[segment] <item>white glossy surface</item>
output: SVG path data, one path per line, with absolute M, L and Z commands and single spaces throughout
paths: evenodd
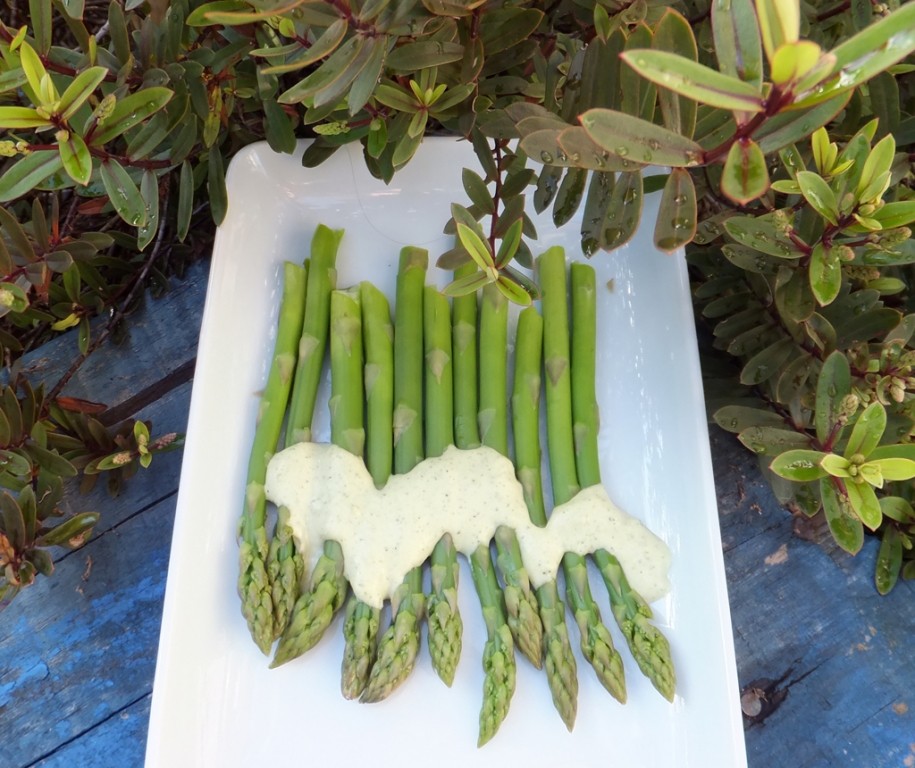
M 339 259 L 339 286 L 366 278 L 392 293 L 399 248 L 405 244 L 427 246 L 433 258 L 451 246 L 441 232 L 452 200 L 461 199 L 460 168 L 476 165 L 470 145 L 445 139 L 426 140 L 415 160 L 386 186 L 367 175 L 358 149 L 346 147 L 317 169 L 302 169 L 298 157 L 275 155 L 264 143 L 245 148 L 232 162 L 228 175 L 230 210 L 217 235 L 202 328 L 175 524 L 145 764 L 150 768 L 308 764 L 323 758 L 343 766 L 364 762 L 380 766 L 566 766 L 737 768 L 746 764 L 730 620 L 694 328 L 683 256 L 657 253 L 650 241 L 658 195 L 647 197 L 642 233 L 627 247 L 593 259 L 603 291 L 599 299 L 598 391 L 602 423 L 600 442 L 604 483 L 613 498 L 667 541 L 673 553 L 670 595 L 652 606 L 672 645 L 679 680 L 676 701 L 669 705 L 638 672 L 615 626 L 611 627 L 626 664 L 629 700 L 624 707 L 607 695 L 579 655 L 579 706 L 575 731 L 568 733 L 553 709 L 544 674 L 519 658 L 517 688 L 509 715 L 495 739 L 482 749 L 475 748 L 482 679 L 480 660 L 485 634 L 467 569 L 462 570 L 460 604 L 465 623 L 463 656 L 450 691 L 435 678 L 425 648 L 411 678 L 387 701 L 371 706 L 345 701 L 338 691 L 342 643 L 339 617 L 316 649 L 278 670 L 271 670 L 247 633 L 235 590 L 237 549 L 235 535 L 258 394 L 265 380 L 280 290 L 281 260 L 303 258 L 317 223 L 346 229 Z M 558 232 L 546 216 L 536 218 L 540 238 L 535 253 L 557 242 L 578 255 L 578 225 L 572 221 Z M 601 582 L 594 577 L 591 584 L 606 619 L 613 623 Z M 328 438 L 326 409 L 321 410 L 317 438 Z

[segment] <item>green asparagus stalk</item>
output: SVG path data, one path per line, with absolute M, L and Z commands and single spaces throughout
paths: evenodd
M 269 552 L 266 527 L 266 500 L 264 488 L 267 465 L 276 449 L 282 427 L 282 422 L 293 378 L 296 355 L 296 345 L 301 332 L 305 304 L 306 268 L 287 262 L 284 266 L 283 296 L 279 313 L 277 335 L 272 362 L 259 407 L 255 435 L 249 460 L 244 508 L 239 523 L 239 568 L 238 587 L 243 613 L 253 638 L 263 653 L 268 654 L 277 633 L 277 624 L 267 563 Z M 301 557 L 298 561 L 300 570 L 295 574 L 295 560 L 293 555 L 284 566 L 292 566 L 294 581 L 301 577 Z
M 450 306 L 447 298 L 432 286 L 426 286 L 424 300 L 425 391 L 426 457 L 440 456 L 453 442 L 453 375 Z M 429 634 L 429 647 L 433 667 L 445 684 L 451 686 L 461 651 L 463 626 L 457 600 L 459 569 L 456 550 L 450 534 L 446 533 L 434 547 L 431 557 L 431 593 L 427 601 L 426 610 Z
M 483 289 L 480 317 L 480 366 L 479 424 L 482 443 L 508 457 L 507 348 L 508 302 L 504 295 L 492 284 Z M 538 611 L 537 602 L 521 557 L 520 548 L 515 532 L 507 527 L 501 526 L 496 530 L 497 563 L 504 585 L 503 591 L 508 624 L 519 650 L 539 669 L 542 663 L 542 623 Z
M 391 473 L 393 448 L 392 438 L 393 420 L 393 329 L 388 301 L 382 292 L 370 283 L 364 281 L 360 287 L 363 341 L 365 359 L 366 427 L 366 465 L 377 487 L 383 487 Z M 348 601 L 343 629 L 345 644 L 341 675 L 341 688 L 344 696 L 349 699 L 358 698 L 364 690 L 375 655 L 376 642 L 380 623 L 380 611 L 351 595 Z
M 515 690 L 516 674 L 513 639 L 504 614 L 502 596 L 488 550 L 482 547 L 474 552 L 470 559 L 472 577 L 480 600 L 488 635 L 483 654 L 484 683 L 483 702 L 479 717 L 478 746 L 482 746 L 492 738 L 507 715 L 511 699 Z
M 467 449 L 478 447 L 480 443 L 478 424 L 477 306 L 476 292 L 454 297 L 452 301 L 452 331 L 454 402 L 454 436 L 457 447 Z M 475 264 L 469 263 L 455 271 L 454 275 L 457 279 L 477 271 Z
M 409 472 L 423 457 L 423 296 L 428 254 L 424 249 L 407 247 L 401 250 L 395 300 L 394 355 L 394 400 L 393 423 L 394 445 L 394 471 L 399 474 Z M 392 622 L 379 641 L 377 656 L 361 698 L 362 702 L 375 702 L 384 699 L 404 681 L 414 667 L 420 643 L 420 624 L 424 610 L 421 568 L 415 568 L 408 573 L 392 597 Z
M 514 448 L 517 475 L 522 487 L 530 518 L 536 525 L 543 526 L 547 523 L 542 487 L 539 425 L 543 324 L 543 319 L 535 308 L 530 307 L 520 312 L 515 347 L 515 366 L 512 401 Z M 570 645 L 565 618 L 565 607 L 560 598 L 556 581 L 552 580 L 536 589 L 543 629 L 544 660 L 553 703 L 569 730 L 573 728 L 577 710 L 578 681 L 576 661 Z
M 579 481 L 584 488 L 601 482 L 598 443 L 598 408 L 595 391 L 596 371 L 596 281 L 594 270 L 589 265 L 576 263 L 571 266 L 572 324 L 572 354 L 571 383 L 576 463 Z M 600 549 L 592 557 L 600 570 L 610 598 L 611 610 L 641 671 L 650 679 L 657 690 L 671 701 L 675 691 L 675 674 L 668 640 L 650 621 L 653 613 L 642 597 L 630 587 L 619 561 L 606 550 Z
M 571 394 L 569 326 L 565 256 L 561 247 L 551 247 L 539 259 L 544 323 L 544 358 L 548 444 L 553 496 L 556 505 L 569 501 L 579 490 L 574 448 Z M 622 661 L 613 644 L 611 635 L 601 620 L 599 609 L 591 595 L 586 562 L 583 556 L 571 552 L 564 555 L 563 560 L 567 598 L 581 633 L 580 644 L 583 655 L 593 667 L 601 683 L 618 700 L 625 701 L 626 695 Z
M 358 456 L 362 456 L 365 437 L 363 422 L 363 364 L 360 303 L 358 291 L 331 291 L 329 323 L 331 356 L 331 395 L 329 403 L 332 442 Z M 343 551 L 336 542 L 326 542 L 312 578 L 312 588 L 301 595 L 295 603 L 290 623 L 279 644 L 271 666 L 275 667 L 300 655 L 314 646 L 323 635 L 337 610 L 343 605 L 347 590 L 347 583 L 343 574 Z

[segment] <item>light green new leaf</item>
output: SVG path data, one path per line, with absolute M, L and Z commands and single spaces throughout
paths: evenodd
M 17 130 L 36 128 L 49 127 L 53 125 L 52 121 L 43 117 L 34 109 L 26 107 L 12 106 L 0 106 L 0 129 Z
M 827 473 L 821 466 L 821 462 L 826 454 L 820 451 L 804 449 L 794 449 L 785 452 L 774 458 L 769 468 L 777 475 L 786 479 L 798 482 L 806 482 L 826 477 Z
M 768 190 L 770 181 L 765 156 L 757 143 L 749 139 L 735 141 L 729 150 L 721 176 L 721 191 L 727 197 L 740 204 L 745 204 L 760 197 Z
M 797 0 L 755 0 L 759 24 L 763 45 L 771 63 L 777 49 L 785 43 L 792 43 L 798 40 L 800 29 L 800 7 Z
M 842 285 L 842 270 L 837 248 L 825 248 L 822 243 L 818 242 L 812 251 L 809 267 L 809 277 L 811 289 L 818 303 L 822 306 L 832 303 L 838 295 Z
M 759 87 L 762 82 L 763 71 L 762 48 L 758 21 L 752 0 L 730 0 L 728 4 L 715 2 L 711 3 L 711 21 L 717 59 L 722 72 L 726 75 L 733 76 Z
M 846 480 L 845 487 L 849 504 L 854 512 L 864 525 L 871 530 L 876 530 L 882 521 L 882 512 L 873 486 L 867 482 L 855 482 Z
M 471 257 L 482 270 L 494 272 L 495 268 L 494 259 L 487 243 L 471 227 L 459 222 L 456 228 L 458 238 Z
M 647 50 L 632 50 L 620 54 L 624 61 L 646 79 L 684 96 L 718 108 L 748 112 L 758 112 L 763 110 L 763 99 L 757 87 L 752 84 L 722 73 L 692 60 L 665 51 Z
M 883 187 L 885 176 L 890 172 L 895 154 L 895 139 L 892 134 L 888 134 L 875 144 L 866 158 L 858 181 L 856 193 L 860 201 L 869 202 L 875 197 L 871 187 Z
M 814 69 L 820 60 L 822 53 L 820 46 L 810 40 L 805 40 L 792 43 L 785 43 L 777 49 L 773 58 L 771 68 L 771 78 L 772 82 L 784 88 L 798 82 Z M 825 77 L 830 73 L 829 68 L 821 74 Z
M 681 167 L 697 166 L 702 160 L 703 150 L 699 144 L 688 138 L 650 122 L 618 111 L 602 109 L 591 109 L 581 115 L 579 119 L 586 132 L 597 144 L 613 154 L 640 163 Z
M 88 184 L 92 173 L 92 160 L 90 152 L 84 140 L 76 133 L 70 133 L 69 138 L 65 141 L 60 142 L 59 147 L 60 154 L 64 169 L 71 178 L 78 184 L 84 186 Z
M 863 547 L 864 533 L 861 521 L 853 512 L 846 497 L 838 492 L 831 478 L 820 479 L 820 489 L 824 512 L 830 530 L 837 543 L 846 551 L 855 555 Z
M 878 400 L 870 405 L 858 416 L 845 449 L 845 455 L 849 458 L 858 454 L 867 457 L 879 443 L 887 426 L 887 416 L 884 407 Z
M 915 478 L 915 461 L 903 458 L 886 458 L 868 461 L 867 463 L 878 468 L 884 480 L 891 481 L 903 481 Z
M 518 218 L 509 227 L 501 241 L 495 260 L 496 266 L 500 269 L 508 265 L 517 252 L 522 240 L 523 222 L 523 218 Z
M 847 478 L 851 476 L 849 470 L 850 464 L 849 460 L 836 454 L 828 453 L 821 460 L 820 464 L 825 471 L 832 476 L 836 477 Z
M 58 150 L 42 150 L 25 155 L 0 177 L 0 203 L 9 202 L 27 193 L 62 169 L 62 161 Z
M 817 383 L 815 407 L 815 422 L 817 439 L 823 445 L 833 436 L 834 440 L 840 436 L 841 429 L 836 426 L 842 411 L 843 401 L 851 391 L 851 376 L 849 363 L 845 354 L 837 350 L 829 355 L 823 363 Z M 832 434 L 835 427 L 836 433 Z
M 28 42 L 23 41 L 19 49 L 20 55 L 20 64 L 26 76 L 28 85 L 32 92 L 29 96 L 33 99 L 34 103 L 43 105 L 43 101 L 41 98 L 41 85 L 42 81 L 48 74 L 43 63 L 38 55 Z
M 11 70 L 0 73 L 0 94 L 17 90 L 28 82 L 25 72 L 20 68 L 16 68 Z
M 64 120 L 68 120 L 88 99 L 92 93 L 105 78 L 108 70 L 103 67 L 92 67 L 77 75 L 61 96 L 57 111 Z
M 496 286 L 500 292 L 504 296 L 513 303 L 522 306 L 530 306 L 532 303 L 532 296 L 520 285 L 502 273 L 496 281 Z
M 100 166 L 100 176 L 106 192 L 114 208 L 122 219 L 131 226 L 136 227 L 142 226 L 146 219 L 146 208 L 139 190 L 124 167 L 114 159 L 105 159 Z
M 496 277 L 490 272 L 482 271 L 478 271 L 456 279 L 451 283 L 446 286 L 443 290 L 444 295 L 453 297 L 466 295 L 470 293 L 474 293 L 485 285 L 495 281 Z
M 89 138 L 89 143 L 94 146 L 100 146 L 110 141 L 144 120 L 164 107 L 173 96 L 173 91 L 164 87 L 157 86 L 142 89 L 117 101 L 111 113 L 96 129 Z
M 668 176 L 663 189 L 654 230 L 654 243 L 660 250 L 671 252 L 690 242 L 695 234 L 697 226 L 697 199 L 695 187 L 690 173 L 683 168 L 674 168 Z
M 874 219 L 880 223 L 884 229 L 892 229 L 908 225 L 915 221 L 915 200 L 902 201 L 887 203 L 883 207 L 871 214 L 870 218 Z

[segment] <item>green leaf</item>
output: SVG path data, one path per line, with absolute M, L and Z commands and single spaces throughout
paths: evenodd
M 840 547 L 851 554 L 857 554 L 863 545 L 864 535 L 862 523 L 858 517 L 854 514 L 846 497 L 839 494 L 831 478 L 820 479 L 820 490 L 825 516 L 832 535 Z
M 886 517 L 901 523 L 915 523 L 915 510 L 910 503 L 905 498 L 896 496 L 889 496 L 880 498 L 881 513 Z
M 872 531 L 877 529 L 882 521 L 882 514 L 875 490 L 868 482 L 862 482 L 845 481 L 845 487 L 850 507 L 864 525 Z
M 413 113 L 419 109 L 419 105 L 414 95 L 410 92 L 398 85 L 387 82 L 382 82 L 376 88 L 374 94 L 374 98 L 383 105 L 402 112 Z
M 185 23 L 189 26 L 199 26 L 222 25 L 229 26 L 247 24 L 261 20 L 272 15 L 278 15 L 281 9 L 275 9 L 271 11 L 257 12 L 251 12 L 251 4 L 238 0 L 216 0 L 197 7 L 187 18 Z
M 501 241 L 495 260 L 496 267 L 500 269 L 508 265 L 517 252 L 521 243 L 523 224 L 523 218 L 518 218 L 510 226 Z
M 671 171 L 664 186 L 655 225 L 654 240 L 656 247 L 669 253 L 689 243 L 695 234 L 697 226 L 697 199 L 695 187 L 690 173 L 683 168 L 676 168 Z
M 819 241 L 812 250 L 809 268 L 809 277 L 811 289 L 818 303 L 822 306 L 832 303 L 838 295 L 842 284 L 842 270 L 837 248 L 825 248 Z
M 45 55 L 49 52 L 52 42 L 52 31 L 53 17 L 51 0 L 29 0 L 29 18 L 39 52 Z
M 838 439 L 841 430 L 838 426 L 839 418 L 843 411 L 843 401 L 851 392 L 851 375 L 848 360 L 842 352 L 836 351 L 827 357 L 823 364 L 817 382 L 815 409 L 815 422 L 817 439 L 825 446 L 832 436 L 832 445 Z
M 786 146 L 803 140 L 817 129 L 831 122 L 849 103 L 850 93 L 843 93 L 810 107 L 803 109 L 792 109 L 781 112 L 768 119 L 754 135 L 764 154 L 770 154 Z
M 651 50 L 678 55 L 694 64 L 698 59 L 698 47 L 693 30 L 688 20 L 675 10 L 667 9 L 654 27 Z M 690 96 L 678 95 L 675 90 L 663 88 L 658 91 L 658 101 L 661 109 L 663 122 L 666 127 L 684 136 L 693 137 L 695 129 L 698 103 Z
M 496 286 L 501 293 L 510 301 L 521 306 L 530 306 L 532 303 L 532 296 L 519 284 L 504 274 L 500 274 L 496 281 Z
M 726 158 L 721 178 L 721 190 L 723 194 L 738 204 L 745 204 L 763 195 L 769 188 L 769 177 L 765 156 L 759 146 L 752 139 L 741 139 L 733 143 Z
M 889 524 L 884 530 L 877 556 L 875 571 L 875 586 L 879 594 L 886 595 L 893 589 L 898 579 L 902 565 L 903 553 L 902 539 L 896 527 Z
M 597 144 L 613 154 L 636 162 L 677 167 L 693 167 L 702 161 L 703 151 L 700 145 L 690 139 L 642 119 L 617 111 L 602 109 L 591 109 L 579 117 L 580 121 L 586 132 Z
M 825 456 L 824 452 L 805 449 L 793 449 L 780 454 L 770 464 L 771 471 L 783 478 L 797 482 L 806 482 L 826 477 L 827 473 L 819 464 Z
M 890 171 L 895 153 L 895 138 L 889 133 L 875 145 L 867 156 L 857 186 L 857 196 L 863 202 L 870 202 L 874 195 L 868 193 L 868 189 Z
M 53 125 L 52 121 L 41 116 L 37 110 L 28 107 L 8 106 L 0 106 L 0 129 L 19 130 L 33 128 L 49 127 Z
M 882 459 L 871 460 L 866 463 L 875 466 L 879 471 L 884 480 L 889 481 L 903 481 L 915 478 L 915 461 L 904 458 L 884 458 Z
M 387 57 L 387 68 L 393 71 L 399 71 L 409 73 L 414 73 L 426 68 L 447 64 L 461 60 L 464 55 L 464 46 L 457 42 L 434 40 L 418 40 L 414 42 L 408 42 L 395 48 Z
M 193 172 L 189 163 L 186 159 L 182 164 L 179 176 L 179 189 L 176 233 L 179 241 L 183 242 L 189 230 L 193 208 L 194 186 Z
M 388 45 L 388 40 L 385 36 L 381 38 L 370 38 L 369 50 L 364 64 L 359 65 L 348 91 L 347 96 L 347 105 L 350 115 L 354 115 L 365 106 L 371 97 L 381 75 L 385 64 Z M 317 107 L 319 97 L 316 96 L 315 104 Z
M 851 465 L 847 458 L 832 453 L 827 453 L 821 461 L 821 465 L 826 472 L 834 477 L 846 478 L 851 477 L 849 469 Z
M 76 76 L 61 96 L 57 111 L 64 120 L 69 120 L 73 115 L 88 99 L 105 78 L 108 70 L 103 67 L 90 67 Z
M 491 214 L 495 209 L 495 204 L 492 195 L 483 179 L 471 169 L 462 168 L 462 184 L 465 191 L 473 204 L 478 208 L 488 214 Z
M 24 517 L 20 506 L 14 497 L 5 490 L 0 496 L 0 513 L 3 523 L 3 531 L 14 550 L 22 550 L 30 543 L 26 541 L 26 527 Z
M 792 43 L 787 43 L 778 48 L 772 60 L 771 73 L 771 81 L 784 90 L 798 90 L 811 87 L 830 74 L 833 62 L 830 57 L 824 57 L 821 48 L 814 41 L 802 40 Z
M 620 173 L 617 178 L 610 197 L 608 208 L 609 214 L 604 221 L 600 242 L 601 249 L 610 250 L 620 247 L 631 240 L 638 229 L 642 214 L 643 198 L 642 175 L 640 171 Z
M 86 512 L 75 515 L 37 538 L 35 543 L 40 546 L 69 546 L 76 547 L 81 545 L 98 521 L 100 516 L 95 512 Z
M 136 185 L 122 165 L 116 160 L 110 158 L 103 161 L 100 166 L 100 176 L 106 192 L 114 208 L 122 219 L 131 226 L 138 227 L 146 221 L 146 211 L 144 202 Z
M 771 62 L 777 49 L 784 43 L 792 43 L 798 40 L 800 27 L 800 8 L 796 0 L 756 0 L 756 8 L 763 45 L 767 56 Z
M 481 288 L 495 280 L 493 274 L 489 272 L 479 271 L 454 280 L 443 289 L 443 293 L 447 296 L 455 297 L 474 293 Z
M 795 177 L 805 199 L 817 212 L 832 224 L 836 224 L 838 219 L 838 206 L 834 192 L 822 177 L 811 171 L 799 171 Z
M 760 456 L 777 456 L 782 453 L 789 450 L 809 448 L 809 439 L 802 433 L 789 429 L 780 428 L 772 426 L 752 426 L 741 431 L 737 436 L 740 442 L 751 451 Z
M 572 218 L 577 210 L 582 199 L 587 178 L 587 171 L 583 169 L 571 168 L 566 174 L 557 192 L 553 209 L 553 220 L 555 227 L 560 227 Z
M 71 19 L 78 20 L 82 20 L 85 8 L 85 0 L 61 0 L 61 4 L 65 12 Z
M 727 219 L 724 223 L 725 230 L 736 242 L 766 254 L 783 259 L 798 259 L 804 254 L 791 242 L 786 233 L 786 227 L 778 225 L 772 217 L 734 216 Z
M 78 184 L 84 186 L 88 184 L 92 173 L 92 159 L 87 145 L 80 135 L 76 133 L 70 133 L 69 138 L 59 144 L 60 155 L 64 170 Z
M 879 222 L 885 230 L 892 229 L 908 225 L 915 221 L 915 200 L 902 201 L 887 203 L 869 216 Z
M 27 155 L 21 158 L 0 177 L 0 203 L 9 202 L 31 191 L 63 168 L 59 150 L 41 150 Z
M 140 185 L 140 193 L 145 205 L 146 215 L 146 220 L 138 229 L 138 250 L 143 251 L 156 235 L 159 225 L 159 196 L 158 179 L 153 171 L 145 169 Z
M 857 454 L 867 457 L 879 443 L 886 429 L 887 417 L 884 407 L 879 401 L 874 401 L 858 416 L 844 452 L 846 457 L 850 458 Z
M 795 349 L 795 341 L 790 338 L 783 338 L 771 344 L 755 355 L 746 363 L 741 371 L 740 380 L 741 384 L 752 385 L 759 384 L 771 378 L 780 372 L 781 368 Z
M 765 426 L 785 429 L 786 425 L 785 419 L 779 414 L 773 411 L 764 409 L 738 405 L 728 405 L 717 410 L 713 415 L 713 419 L 718 426 L 732 433 L 739 433 L 751 427 L 760 427 Z
M 722 73 L 687 58 L 663 51 L 633 50 L 621 54 L 624 61 L 646 79 L 684 96 L 718 108 L 748 112 L 760 112 L 763 108 L 763 99 L 757 87 L 752 84 Z
M 208 164 L 207 191 L 209 196 L 211 213 L 214 222 L 217 226 L 221 224 L 225 217 L 228 206 L 224 167 L 222 153 L 215 147 L 208 154 Z
M 324 30 L 311 46 L 298 48 L 299 52 L 287 58 L 285 63 L 267 67 L 261 70 L 265 74 L 279 74 L 303 68 L 316 62 L 332 53 L 342 41 L 348 28 L 348 21 L 344 18 L 339 18 Z
M 726 4 L 712 2 L 711 7 L 711 18 L 716 57 L 723 74 L 737 77 L 756 86 L 760 86 L 762 82 L 763 66 L 761 41 L 758 21 L 752 0 L 731 0 Z
M 506 50 L 530 37 L 538 27 L 545 15 L 541 10 L 506 7 L 499 10 L 489 11 L 486 15 L 486 23 L 482 24 L 480 33 L 485 53 L 487 57 L 499 52 Z
M 495 265 L 493 256 L 486 241 L 478 235 L 476 231 L 463 223 L 458 222 L 456 229 L 459 240 L 476 264 L 484 271 L 494 271 Z
M 36 256 L 31 242 L 25 231 L 11 211 L 8 207 L 0 206 L 0 225 L 9 243 L 23 261 L 31 262 L 35 260 Z
M 163 108 L 173 96 L 173 91 L 164 87 L 157 86 L 144 88 L 117 101 L 110 115 L 87 137 L 91 145 L 100 146 L 114 139 Z
M 4 72 L 0 72 L 0 94 L 18 90 L 29 81 L 23 69 L 19 68 L 15 68 Z

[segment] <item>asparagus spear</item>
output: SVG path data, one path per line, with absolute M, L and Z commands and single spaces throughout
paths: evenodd
M 562 248 L 554 246 L 541 255 L 539 262 L 544 322 L 544 361 L 549 459 L 554 503 L 558 505 L 570 500 L 579 490 L 575 458 L 572 419 L 568 307 L 565 256 Z M 622 660 L 614 647 L 610 633 L 602 623 L 599 610 L 591 595 L 585 558 L 572 552 L 564 554 L 563 561 L 567 598 L 581 633 L 581 649 L 585 657 L 592 665 L 601 683 L 618 700 L 625 701 L 626 695 Z
M 293 377 L 296 344 L 301 332 L 305 302 L 306 268 L 290 263 L 284 263 L 283 295 L 278 322 L 278 328 L 272 363 L 259 406 L 255 435 L 249 460 L 244 508 L 239 523 L 239 568 L 238 587 L 243 613 L 253 638 L 260 649 L 267 655 L 276 636 L 276 625 L 272 593 L 267 568 L 269 553 L 266 528 L 266 499 L 264 489 L 267 465 L 276 449 Z
M 368 282 L 363 282 L 360 287 L 363 341 L 365 354 L 366 432 L 366 464 L 377 488 L 383 487 L 391 473 L 393 445 L 392 441 L 393 399 L 393 329 L 388 301 L 382 292 Z M 375 648 L 380 621 L 380 611 L 351 595 L 347 605 L 343 631 L 345 643 L 341 677 L 341 688 L 344 696 L 349 699 L 357 698 L 364 690 L 375 655 Z
M 423 459 L 423 395 L 422 386 L 423 368 L 421 363 L 423 352 L 423 290 L 429 254 L 423 249 L 408 247 L 401 250 L 396 292 L 394 340 L 394 472 L 406 473 Z M 421 568 L 415 568 L 408 573 L 392 597 L 393 620 L 379 642 L 377 656 L 361 698 L 362 702 L 376 702 L 385 698 L 412 672 L 419 648 L 420 624 L 424 609 Z
M 357 291 L 331 291 L 329 321 L 331 356 L 331 397 L 329 402 L 332 442 L 358 456 L 362 457 L 365 435 L 363 425 L 363 375 L 360 301 Z M 323 553 L 316 565 L 312 580 L 312 588 L 300 596 L 295 604 L 290 623 L 282 637 L 271 666 L 276 667 L 300 655 L 314 646 L 323 635 L 337 610 L 342 606 L 347 592 L 347 583 L 343 574 L 343 554 L 338 542 L 325 542 Z
M 595 391 L 596 284 L 594 270 L 589 265 L 576 263 L 571 266 L 572 324 L 572 352 L 571 385 L 576 464 L 580 483 L 585 487 L 601 483 L 597 437 L 599 420 Z M 613 614 L 639 667 L 662 695 L 672 701 L 675 690 L 675 674 L 668 640 L 650 621 L 652 614 L 650 607 L 629 585 L 619 561 L 606 550 L 600 549 L 592 555 L 607 587 Z
M 515 347 L 515 369 L 512 399 L 514 446 L 517 475 L 522 487 L 531 520 L 541 527 L 547 523 L 542 488 L 539 424 L 543 323 L 543 319 L 535 308 L 530 307 L 520 312 Z M 565 607 L 560 598 L 556 581 L 552 580 L 536 589 L 544 633 L 544 654 L 548 680 L 554 705 L 570 731 L 573 727 L 576 715 L 578 686 L 576 661 L 570 645 L 565 618 Z
M 515 672 L 513 640 L 502 606 L 502 598 L 488 546 L 482 545 L 475 550 L 470 559 L 470 566 L 474 584 L 480 600 L 488 636 L 483 654 L 484 684 L 480 718 L 479 744 L 483 744 L 493 736 L 507 713 L 509 703 L 514 690 Z M 478 423 L 477 307 L 477 295 L 472 293 L 453 298 L 453 346 L 455 442 L 458 448 L 468 449 L 480 446 Z M 456 279 L 476 268 L 472 264 L 455 271 Z
M 424 304 L 425 392 L 426 456 L 431 457 L 440 456 L 448 446 L 453 445 L 453 376 L 450 307 L 447 298 L 432 286 L 425 287 Z M 429 633 L 429 647 L 433 667 L 439 676 L 450 687 L 461 652 L 463 626 L 458 606 L 457 595 L 459 569 L 456 550 L 450 534 L 446 533 L 437 543 L 431 555 L 431 580 L 432 592 L 427 601 L 426 610 Z
M 480 404 L 479 417 L 480 433 L 483 444 L 508 456 L 507 363 L 507 298 L 493 285 L 488 285 L 483 291 L 480 319 Z M 520 549 L 515 532 L 507 527 L 501 526 L 496 530 L 497 564 L 502 575 L 504 586 L 503 591 L 509 627 L 520 651 L 539 669 L 542 663 L 542 623 L 538 612 L 537 601 L 531 588 L 528 575 L 521 558 Z

